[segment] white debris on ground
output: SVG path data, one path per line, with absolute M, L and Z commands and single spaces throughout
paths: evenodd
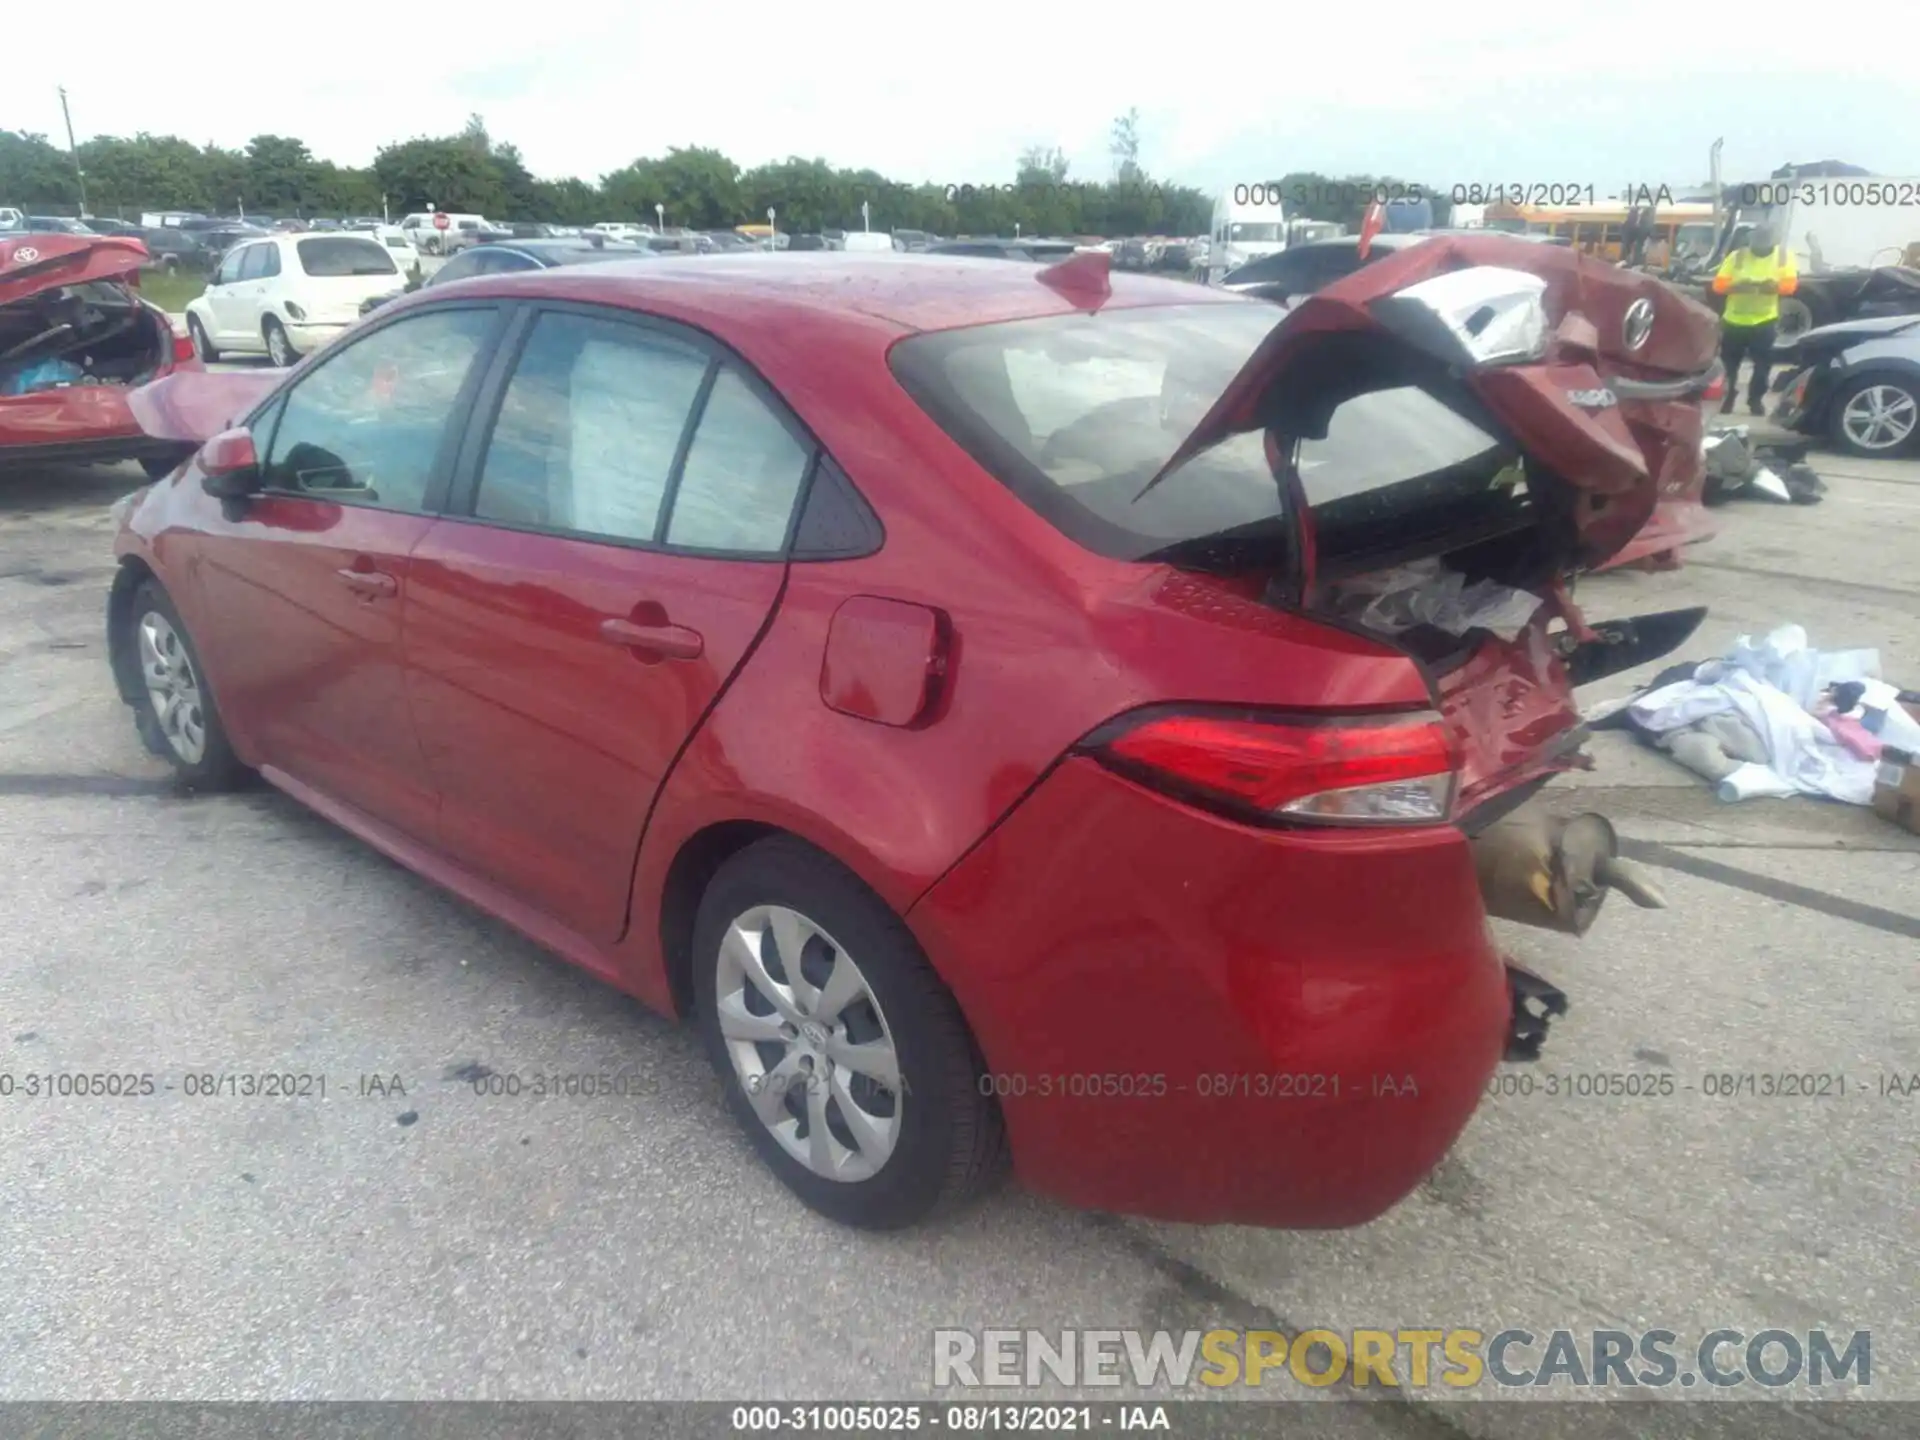
M 1630 703 L 1627 716 L 1635 729 L 1715 785 L 1717 796 L 1727 802 L 1763 796 L 1819 795 L 1864 807 L 1872 801 L 1877 761 L 1884 746 L 1920 752 L 1920 725 L 1898 702 L 1899 690 L 1882 679 L 1877 649 L 1815 650 L 1802 627 L 1786 624 L 1757 642 L 1743 636 L 1723 658 L 1698 665 L 1692 677 L 1660 686 Z M 1848 705 L 1837 704 L 1835 686 Z

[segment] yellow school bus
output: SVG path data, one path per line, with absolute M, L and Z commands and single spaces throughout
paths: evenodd
M 1565 237 L 1577 250 L 1616 262 L 1620 261 L 1629 208 L 1621 203 L 1540 207 L 1501 204 L 1488 206 L 1485 221 L 1488 229 Z M 1705 202 L 1661 204 L 1655 211 L 1653 232 L 1646 247 L 1645 262 L 1651 268 L 1665 270 L 1683 248 L 1712 249 L 1715 207 Z

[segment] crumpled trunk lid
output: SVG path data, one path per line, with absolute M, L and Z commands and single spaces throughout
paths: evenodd
M 1368 340 L 1381 355 L 1394 352 L 1409 371 L 1449 363 L 1527 458 L 1529 480 L 1544 491 L 1559 520 L 1541 535 L 1544 562 L 1566 575 L 1596 566 L 1627 545 L 1652 512 L 1659 496 L 1698 481 L 1703 418 L 1696 399 L 1717 372 L 1718 317 L 1658 279 L 1564 249 L 1491 234 L 1431 239 L 1369 265 L 1307 298 L 1289 312 L 1151 483 L 1161 484 L 1198 453 L 1239 432 L 1267 428 L 1299 440 L 1322 437 L 1333 409 L 1371 377 L 1354 373 L 1353 354 Z M 1406 292 L 1469 271 L 1537 279 L 1546 337 L 1538 355 L 1479 364 L 1445 352 L 1449 329 Z M 1310 534 L 1305 568 L 1315 568 Z
M 141 241 L 128 237 L 28 233 L 0 237 L 0 306 L 17 303 L 51 289 L 91 282 L 127 280 L 149 262 L 149 252 Z
M 1663 496 L 1699 489 L 1703 417 L 1698 398 L 1718 372 L 1718 319 L 1659 280 L 1563 249 L 1491 235 L 1432 238 L 1371 264 L 1298 304 L 1281 322 L 1151 484 L 1181 483 L 1175 472 L 1196 454 L 1237 433 L 1265 429 L 1295 529 L 1295 566 L 1274 599 L 1384 637 L 1418 660 L 1460 756 L 1457 815 L 1574 764 L 1583 737 L 1573 686 L 1657 657 L 1685 640 L 1704 610 L 1589 627 L 1570 600 L 1568 582 L 1630 546 Z M 1435 562 L 1538 601 L 1524 621 L 1447 631 L 1361 626 L 1338 603 L 1342 585 Z M 1459 423 L 1489 444 L 1467 443 L 1455 459 L 1411 460 L 1408 479 L 1360 479 L 1343 494 L 1303 457 L 1337 443 L 1341 407 L 1413 390 L 1446 397 L 1440 424 L 1426 428 L 1386 412 L 1347 429 L 1365 438 L 1381 464 L 1423 448 L 1433 430 Z
M 286 372 L 268 371 L 211 372 L 196 367 L 178 370 L 128 393 L 127 404 L 140 429 L 154 438 L 198 445 L 222 432 L 272 392 Z

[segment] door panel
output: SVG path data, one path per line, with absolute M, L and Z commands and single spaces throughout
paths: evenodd
M 254 738 L 262 760 L 413 835 L 431 840 L 437 801 L 415 740 L 400 671 L 402 595 L 410 553 L 433 521 L 429 518 L 291 495 L 271 495 L 251 502 L 237 522 L 215 524 L 207 538 L 200 583 L 210 624 L 217 633 L 219 699 Z M 375 577 L 390 577 L 390 590 Z
M 498 317 L 490 306 L 409 315 L 346 346 L 299 381 L 256 427 L 267 490 L 211 520 L 199 545 L 201 595 L 214 645 L 218 693 L 267 763 L 424 841 L 433 838 L 438 801 L 414 734 L 401 667 L 410 554 L 433 522 L 473 372 Z
M 774 606 L 784 577 L 784 565 L 692 558 L 467 522 L 437 523 L 411 556 L 406 643 L 413 713 L 430 774 L 442 796 L 441 847 L 578 932 L 605 943 L 617 939 L 624 927 L 634 856 L 651 801 L 682 744 L 748 651 Z M 633 649 L 628 639 L 656 639 L 659 649 Z
M 539 314 L 498 404 L 498 417 L 474 470 L 471 519 L 437 523 L 413 554 L 406 647 L 414 718 L 441 802 L 441 847 L 578 932 L 605 944 L 624 932 L 635 852 L 654 796 L 685 741 L 753 647 L 781 594 L 790 511 L 813 452 L 773 403 L 689 339 L 646 326 L 556 309 Z M 665 544 L 677 523 L 682 554 Z M 733 555 L 683 553 L 696 546 Z

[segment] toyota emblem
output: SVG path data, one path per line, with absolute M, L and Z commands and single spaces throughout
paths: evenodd
M 1654 304 L 1650 299 L 1642 298 L 1633 302 L 1626 311 L 1623 324 L 1623 339 L 1627 350 L 1637 352 L 1646 345 L 1650 337 L 1655 318 Z
M 14 252 L 13 258 L 16 263 L 23 265 L 33 263 L 39 259 L 39 252 L 36 248 L 29 246 L 20 246 Z

